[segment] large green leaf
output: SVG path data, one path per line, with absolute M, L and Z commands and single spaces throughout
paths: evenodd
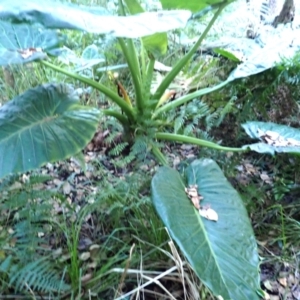
M 100 114 L 98 110 L 80 105 L 77 100 L 72 97 L 72 91 L 68 86 L 49 84 L 36 87 L 15 98 L 0 108 L 0 178 L 10 173 L 23 172 L 39 167 L 45 163 L 64 159 L 79 152 L 91 139 L 98 125 Z
M 179 174 L 175 170 L 168 167 L 160 168 L 152 181 L 152 197 L 155 208 L 168 229 L 172 237 L 177 243 L 198 276 L 212 291 L 216 295 L 221 295 L 224 299 L 245 300 L 253 300 L 258 299 L 256 291 L 259 287 L 258 256 L 254 234 L 244 205 L 238 194 L 229 183 L 216 163 L 210 159 L 196 160 L 186 169 L 187 184 L 184 183 Z M 200 202 L 203 206 L 207 205 L 217 212 L 219 218 L 217 222 L 207 220 L 201 217 L 188 198 L 185 192 L 185 186 L 198 184 L 198 192 L 205 198 Z
M 76 29 L 99 34 L 110 34 L 117 37 L 138 38 L 160 32 L 165 32 L 174 29 L 184 27 L 187 21 L 191 16 L 191 12 L 186 10 L 180 10 L 153 12 L 142 13 L 132 16 L 115 16 L 109 15 L 97 7 L 89 7 L 72 4 L 62 3 L 52 0 L 32 0 L 28 1 L 20 0 L 1 0 L 0 13 L 0 18 L 8 19 L 13 22 L 24 23 L 37 23 L 41 24 L 47 28 Z
M 162 5 L 164 9 L 172 9 L 176 8 L 183 9 L 187 9 L 196 12 L 205 8 L 209 6 L 216 6 L 223 3 L 229 3 L 234 1 L 236 0 L 190 0 L 186 1 L 178 0 L 161 0 Z
M 29 62 L 34 60 L 41 59 L 45 58 L 47 50 L 50 50 L 57 46 L 63 39 L 55 32 L 50 30 L 45 30 L 32 26 L 24 24 L 20 25 L 14 25 L 8 22 L 0 21 L 0 65 L 21 64 Z
M 168 41 L 166 33 L 155 33 L 155 34 L 148 36 L 142 38 L 143 43 L 144 47 L 152 53 L 152 54 L 157 55 L 165 54 L 167 50 Z M 135 0 L 124 0 L 131 14 L 136 14 L 144 12 L 144 11 L 141 5 Z
M 284 125 L 280 125 L 273 123 L 269 122 L 265 122 L 251 121 L 253 122 L 248 122 L 242 125 L 248 135 L 252 138 L 261 140 L 261 142 L 249 145 L 242 146 L 244 148 L 248 148 L 254 151 L 261 153 L 266 153 L 275 154 L 275 152 L 296 153 L 300 154 L 300 130 Z

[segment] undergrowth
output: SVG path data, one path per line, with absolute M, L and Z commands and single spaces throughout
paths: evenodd
M 182 262 L 184 274 L 169 272 L 163 282 L 169 291 L 179 296 L 175 299 L 192 299 L 200 291 L 200 299 L 214 299 L 195 277 L 168 236 L 150 201 L 149 188 L 151 178 L 157 167 L 148 150 L 149 141 L 145 138 L 154 134 L 151 122 L 145 126 L 149 131 L 132 143 L 130 138 L 120 143 L 119 134 L 125 134 L 114 118 L 104 118 L 99 127 L 102 132 L 108 129 L 109 133 L 101 142 L 101 152 L 91 161 L 90 178 L 76 188 L 89 191 L 81 201 L 72 200 L 58 187 L 49 189 L 54 176 L 33 173 L 8 178 L 2 181 L 0 187 L 0 203 L 1 207 L 0 224 L 0 296 L 18 293 L 33 299 L 37 296 L 53 299 L 68 297 L 72 299 L 121 299 L 121 296 L 137 289 L 133 294 L 138 299 L 151 294 L 152 298 L 168 294 L 162 287 L 156 288 L 153 282 L 146 288 L 142 285 Z M 194 136 L 232 146 L 244 144 L 247 139 L 240 127 L 241 123 L 251 120 L 269 121 L 299 127 L 299 56 L 284 62 L 272 70 L 247 78 L 236 81 L 220 91 L 197 99 L 165 115 L 165 121 L 171 132 Z M 259 242 L 262 257 L 275 257 L 286 260 L 294 260 L 294 253 L 299 253 L 300 213 L 300 174 L 297 167 L 299 163 L 298 157 L 279 155 L 275 158 L 254 155 L 226 154 L 206 149 L 195 149 L 192 157 L 184 157 L 179 144 L 158 145 L 167 149 L 169 160 L 180 156 L 179 170 L 188 161 L 200 156 L 214 158 L 243 197 Z M 191 68 L 185 70 L 187 79 L 197 75 L 196 81 L 190 86 L 191 90 L 203 86 L 208 86 L 220 81 L 232 68 L 232 62 L 205 54 L 194 58 Z M 1 86 L 2 103 L 26 89 L 50 78 L 59 81 L 67 80 L 62 76 L 31 65 L 11 72 L 18 72 L 18 82 L 9 85 L 4 80 Z M 81 100 L 87 104 L 107 109 L 107 100 L 100 95 L 88 92 Z M 113 51 L 106 51 L 106 65 L 112 66 L 124 63 L 112 40 L 109 45 Z M 92 76 L 113 87 L 105 71 L 93 70 Z M 183 53 L 181 49 L 171 48 L 166 64 Z M 130 86 L 125 73 L 120 72 L 121 82 Z M 94 40 L 91 35 L 81 38 L 87 45 Z M 79 47 L 75 42 L 78 37 L 77 32 L 70 46 Z M 27 77 L 29 67 L 32 75 Z M 205 65 L 208 55 L 211 60 Z

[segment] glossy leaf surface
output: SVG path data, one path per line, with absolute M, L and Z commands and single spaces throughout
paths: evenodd
M 51 162 L 65 159 L 79 152 L 92 138 L 98 124 L 100 114 L 98 110 L 80 105 L 78 101 L 72 96 L 72 90 L 64 85 L 55 85 L 49 84 L 36 87 L 15 98 L 0 108 L 0 178 L 11 173 L 24 172 L 37 168 L 47 162 Z
M 91 33 L 104 34 L 110 34 L 117 37 L 138 38 L 160 32 L 165 32 L 174 29 L 184 27 L 191 15 L 190 11 L 184 10 L 175 10 L 155 12 L 148 12 L 126 17 L 109 15 L 106 11 L 97 7 L 90 7 L 64 3 L 52 0 L 32 0 L 28 1 L 20 0 L 2 0 L 0 6 L 0 18 L 8 19 L 13 22 L 22 23 L 38 23 L 47 28 L 68 29 L 72 29 L 83 30 Z
M 260 153 L 264 153 L 275 154 L 275 152 L 282 153 L 280 152 L 289 153 L 300 153 L 300 130 L 293 128 L 289 126 L 276 124 L 271 122 L 263 122 L 251 121 L 253 122 L 248 122 L 242 125 L 248 135 L 252 138 L 262 140 L 260 142 L 253 144 L 243 146 L 243 148 L 248 148 L 252 150 Z M 265 141 L 264 142 L 263 133 L 270 134 L 279 134 L 280 138 L 275 139 L 274 143 L 267 144 L 269 143 Z M 285 146 L 279 146 L 283 144 Z
M 57 46 L 63 39 L 55 32 L 50 30 L 45 30 L 32 26 L 24 24 L 20 25 L 14 24 L 14 25 L 8 22 L 0 21 L 0 65 L 4 66 L 12 64 L 22 64 L 36 60 L 45 58 L 47 50 L 50 50 Z
M 218 5 L 224 3 L 229 3 L 234 1 L 236 0 L 190 0 L 186 1 L 178 0 L 161 0 L 161 1 L 163 8 L 168 9 L 172 9 L 176 8 L 183 9 L 187 9 L 196 12 L 205 8 L 209 6 L 213 6 Z
M 245 208 L 241 199 L 238 194 L 229 183 L 216 163 L 209 159 L 194 161 L 186 170 L 187 183 L 185 184 L 177 171 L 168 167 L 160 168 L 152 181 L 152 197 L 154 205 L 159 215 L 168 229 L 172 237 L 177 243 L 198 276 L 212 291 L 216 295 L 220 295 L 225 299 L 253 300 L 258 299 L 256 291 L 259 287 L 258 257 L 255 237 Z M 207 220 L 201 217 L 185 193 L 185 187 L 198 184 L 198 193 L 205 198 L 201 202 L 201 206 L 210 206 L 218 215 L 218 222 Z
M 155 33 L 155 34 L 144 37 L 142 39 L 144 47 L 153 54 L 157 56 L 160 55 L 165 54 L 167 50 L 168 41 L 166 33 Z M 136 14 L 144 12 L 144 11 L 140 4 L 135 0 L 124 0 L 131 14 Z

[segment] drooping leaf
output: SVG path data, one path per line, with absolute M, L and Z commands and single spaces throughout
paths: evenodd
M 180 10 L 153 12 L 142 13 L 132 16 L 117 16 L 107 15 L 107 12 L 96 7 L 88 7 L 71 4 L 62 3 L 52 0 L 32 0 L 28 1 L 20 0 L 2 0 L 0 6 L 0 18 L 8 19 L 12 22 L 25 23 L 37 23 L 41 24 L 47 28 L 70 29 L 84 30 L 91 33 L 104 34 L 110 34 L 117 37 L 138 38 L 160 32 L 165 32 L 174 29 L 184 27 L 191 15 L 190 11 L 184 10 Z
M 78 58 L 77 63 L 76 61 L 77 66 L 75 70 L 73 71 L 78 72 L 79 72 L 86 69 L 94 67 L 106 61 L 104 57 L 104 55 L 102 55 L 99 53 L 99 49 L 96 45 L 92 44 L 93 45 L 90 45 L 84 49 L 80 58 Z
M 15 98 L 0 108 L 0 178 L 10 173 L 23 172 L 37 168 L 47 162 L 51 162 L 65 159 L 79 152 L 91 139 L 97 127 L 99 120 L 99 111 L 95 109 L 80 105 L 78 101 L 72 95 L 72 91 L 68 86 L 62 85 L 47 84 L 36 87 Z
M 294 153 L 300 153 L 300 130 L 284 125 L 280 125 L 270 122 L 263 122 L 253 121 L 242 124 L 242 126 L 250 137 L 255 139 L 259 139 L 261 142 L 253 144 L 243 146 L 243 148 L 248 148 L 259 153 L 266 153 L 275 154 L 275 152 Z
M 236 69 L 233 70 L 229 76 L 229 80 L 234 80 L 239 78 L 243 78 L 260 73 L 269 69 L 275 66 L 279 63 L 284 59 L 292 59 L 299 50 L 299 44 L 291 45 L 284 40 L 280 40 L 276 46 L 272 45 L 267 45 L 257 50 L 244 58 L 245 61 L 239 65 Z
M 167 49 L 168 42 L 167 35 L 166 33 L 155 33 L 155 34 L 148 36 L 142 38 L 143 44 L 145 48 L 153 54 L 157 56 L 161 55 L 166 53 Z M 138 14 L 144 12 L 144 11 L 141 5 L 135 0 L 124 0 L 131 14 Z
M 229 3 L 234 1 L 236 0 L 190 0 L 186 1 L 178 0 L 161 0 L 162 5 L 164 9 L 172 9 L 176 8 L 181 9 L 187 9 L 192 11 L 193 12 L 197 12 L 209 6 L 215 6 L 219 4 L 225 3 Z
M 73 72 L 79 72 L 86 69 L 94 67 L 106 61 L 103 54 L 99 53 L 99 48 L 95 45 L 90 45 L 84 49 L 81 56 L 77 56 L 79 55 L 74 51 L 66 47 L 65 46 L 60 49 L 61 51 L 60 56 L 59 54 L 58 60 L 68 65 L 74 65 L 75 69 L 74 68 Z M 107 67 L 105 67 L 105 72 L 107 69 Z
M 209 159 L 196 160 L 186 169 L 187 184 L 184 183 L 178 172 L 168 167 L 161 167 L 152 180 L 152 200 L 159 215 L 168 229 L 172 237 L 177 243 L 198 276 L 215 295 L 220 295 L 225 299 L 258 299 L 256 291 L 259 287 L 258 257 L 255 237 L 246 210 L 240 197 L 225 178 L 222 172 L 215 162 Z M 216 222 L 202 218 L 185 193 L 185 186 L 198 185 L 198 192 L 203 198 L 200 203 L 204 208 L 209 206 L 218 214 L 218 221 Z
M 22 64 L 39 59 L 45 58 L 47 50 L 50 50 L 59 45 L 63 38 L 58 35 L 55 31 L 47 30 L 42 29 L 37 27 L 24 24 L 21 25 L 13 24 L 4 21 L 0 21 L 0 65 L 4 66 L 12 64 Z

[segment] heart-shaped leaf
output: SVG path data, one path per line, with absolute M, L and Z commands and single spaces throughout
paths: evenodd
M 98 125 L 100 114 L 99 110 L 80 105 L 77 100 L 72 97 L 72 91 L 68 86 L 49 84 L 36 87 L 15 98 L 0 108 L 0 178 L 10 173 L 23 172 L 37 168 L 47 162 L 51 162 L 61 160 L 76 154 L 90 141 Z
M 136 15 L 123 17 L 109 15 L 98 7 L 89 7 L 63 3 L 52 0 L 32 0 L 28 1 L 20 0 L 1 0 L 0 9 L 0 18 L 8 19 L 13 22 L 22 23 L 38 23 L 47 28 L 73 29 L 82 30 L 92 33 L 103 34 L 110 34 L 117 37 L 138 38 L 160 32 L 165 32 L 173 29 L 185 27 L 187 21 L 191 16 L 191 12 L 186 10 L 179 10 L 141 13 Z
M 261 140 L 261 142 L 249 145 L 242 146 L 244 148 L 248 148 L 254 151 L 261 153 L 269 153 L 273 155 L 275 152 L 294 153 L 300 153 L 300 130 L 284 125 L 280 125 L 270 122 L 265 122 L 251 121 L 253 122 L 248 122 L 242 125 L 248 135 L 252 138 Z
M 210 159 L 196 160 L 186 169 L 187 185 L 183 181 L 178 172 L 168 167 L 160 168 L 152 181 L 152 197 L 155 208 L 168 229 L 172 237 L 177 243 L 198 276 L 215 295 L 220 295 L 225 299 L 258 299 L 256 291 L 259 287 L 258 257 L 255 237 L 245 208 L 241 199 L 238 194 L 229 183 L 216 163 Z M 198 192 L 203 198 L 200 203 L 202 207 L 209 207 L 217 213 L 218 221 L 212 221 L 202 218 L 187 196 L 185 190 L 186 186 L 198 185 Z
M 0 21 L 0 65 L 4 66 L 12 64 L 22 64 L 39 59 L 45 58 L 47 50 L 50 50 L 57 46 L 63 39 L 55 32 L 50 30 L 46 30 L 25 24 L 19 25 L 16 24 L 14 25 L 8 22 Z
M 167 35 L 166 33 L 155 33 L 155 34 L 148 36 L 142 38 L 143 44 L 145 48 L 153 54 L 157 56 L 161 55 L 166 53 L 167 49 L 168 42 Z M 140 4 L 135 0 L 124 0 L 131 14 L 136 14 L 144 12 L 144 11 Z

